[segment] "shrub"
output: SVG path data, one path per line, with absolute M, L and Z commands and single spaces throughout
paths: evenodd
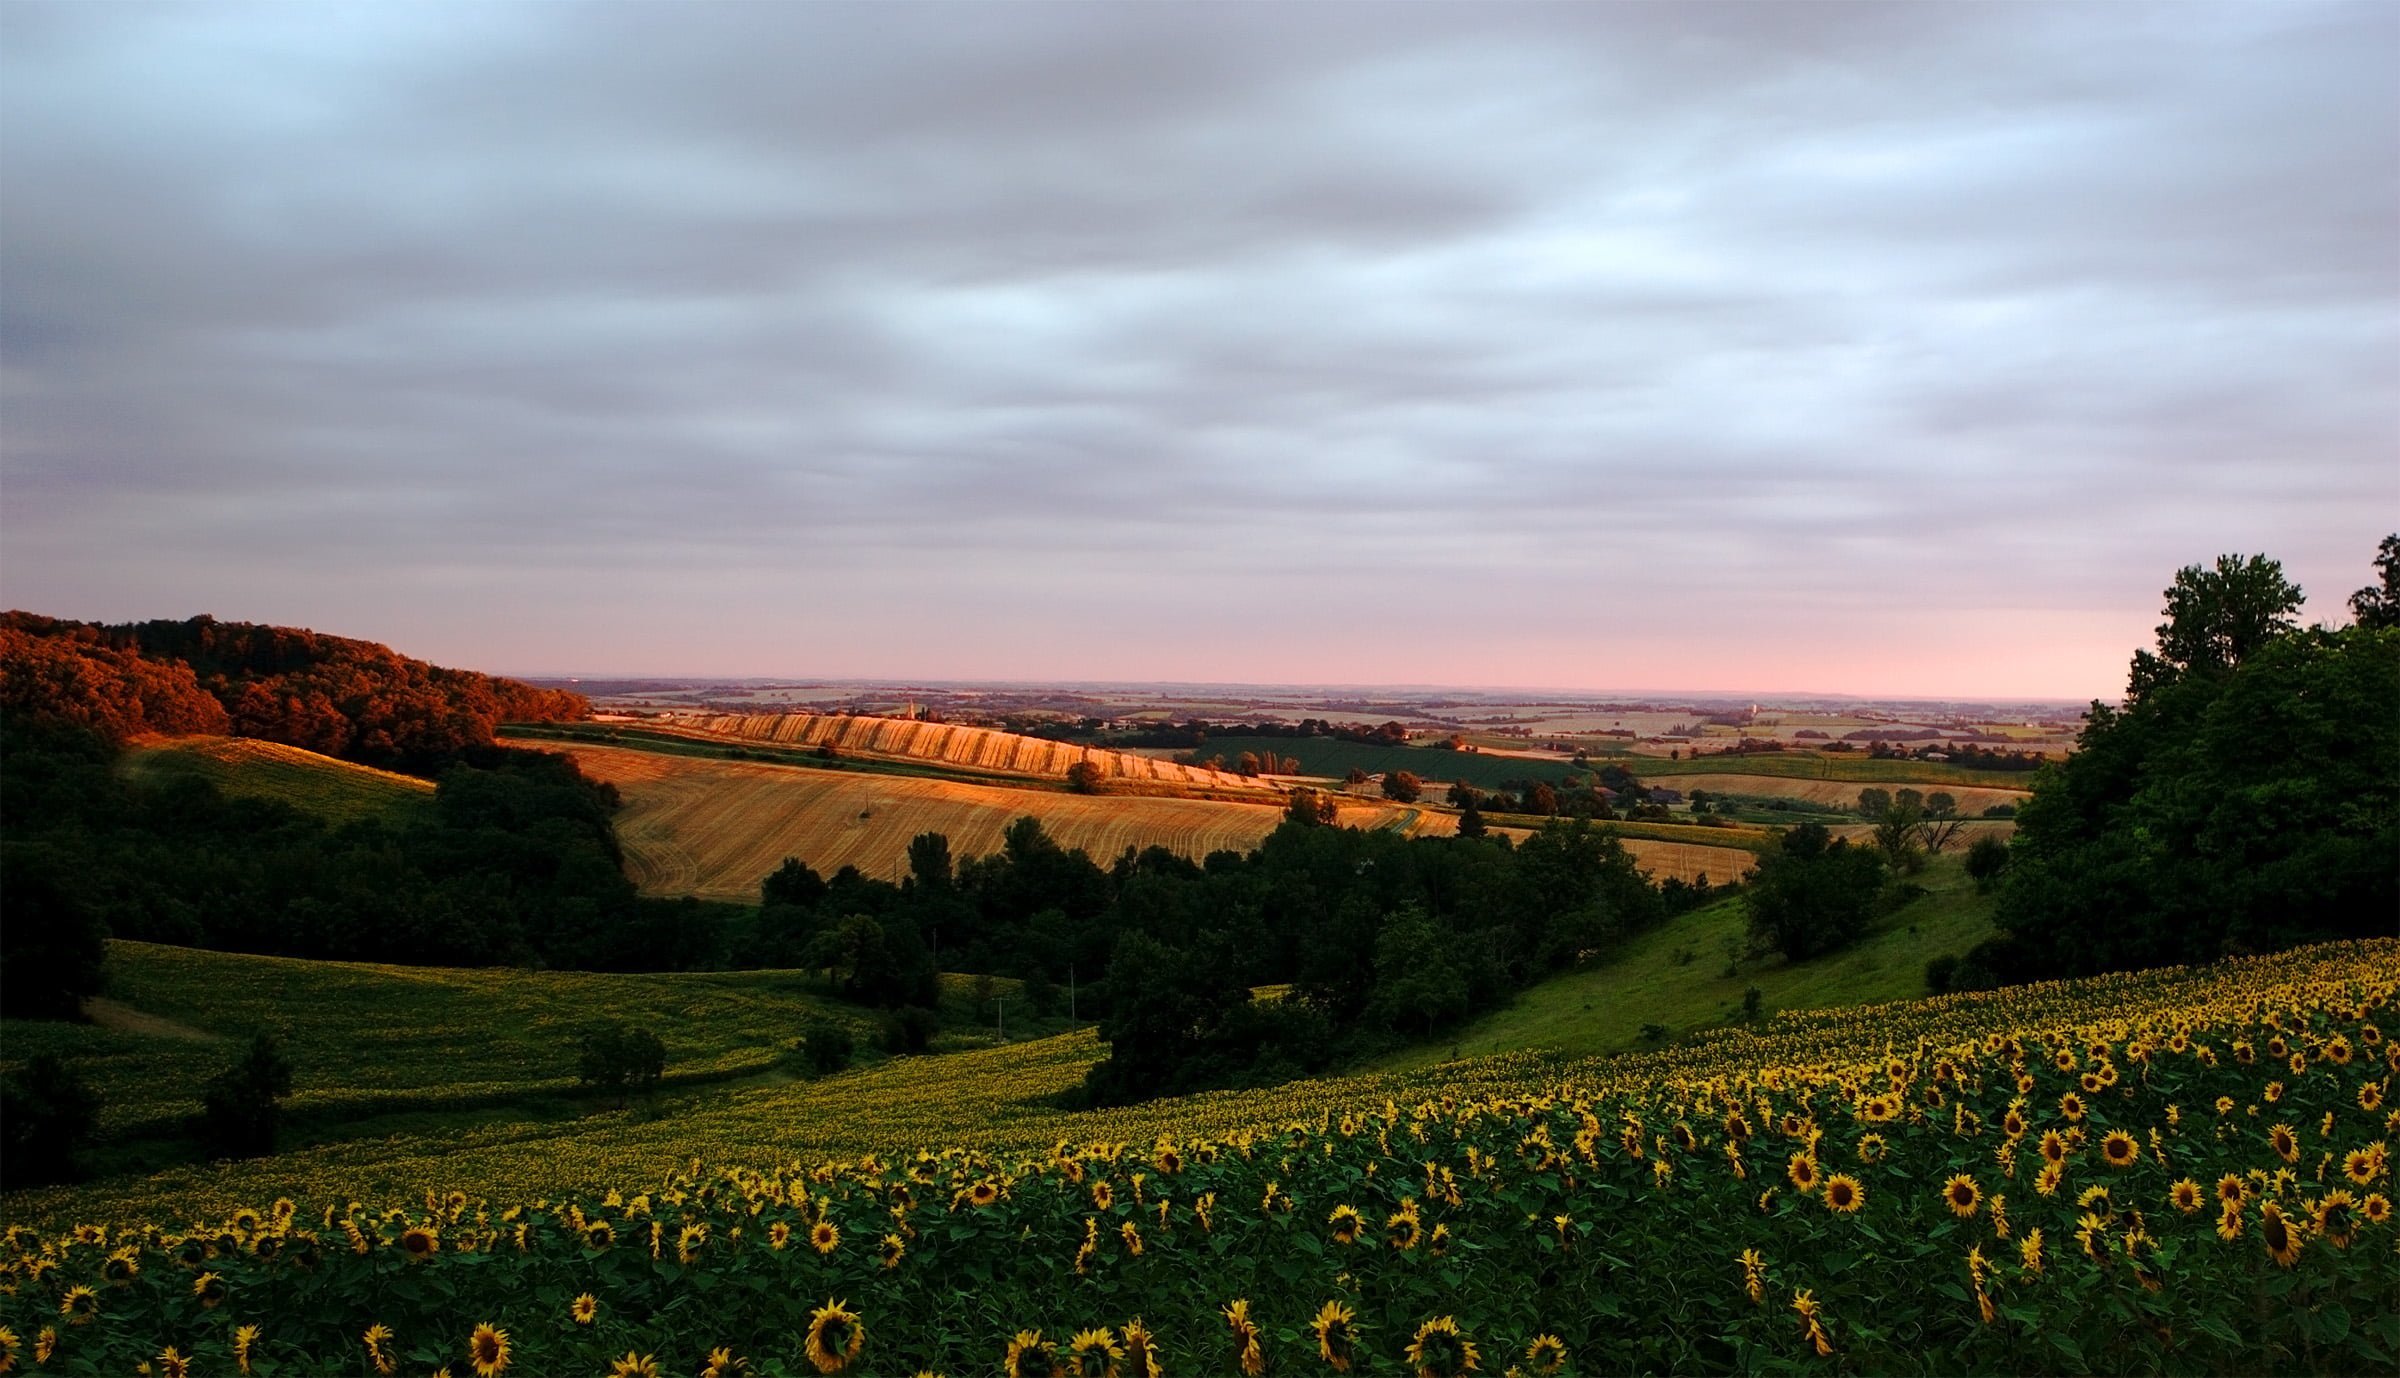
M 92 1135 L 101 1101 L 88 1085 L 54 1054 L 36 1055 L 22 1070 L 0 1082 L 0 1186 L 10 1190 L 75 1180 L 75 1152 Z
M 650 1031 L 615 1023 L 588 1031 L 581 1043 L 578 1076 L 587 1087 L 616 1092 L 618 1105 L 622 1106 L 630 1094 L 651 1094 L 662 1078 L 667 1055 L 662 1042 Z
M 817 1016 L 809 1021 L 794 1051 L 800 1054 L 804 1066 L 814 1075 L 823 1076 L 846 1069 L 855 1051 L 855 1037 L 846 1024 L 825 1016 Z
M 282 1100 L 291 1091 L 293 1070 L 281 1054 L 279 1042 L 271 1033 L 259 1032 L 240 1059 L 208 1081 L 203 1090 L 198 1130 L 205 1150 L 214 1158 L 262 1157 L 274 1153 Z

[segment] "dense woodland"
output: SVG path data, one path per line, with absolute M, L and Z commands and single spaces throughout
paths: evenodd
M 488 746 L 500 721 L 578 721 L 590 715 L 582 696 L 410 659 L 382 645 L 294 628 L 218 621 L 210 617 L 113 625 L 72 622 L 19 611 L 0 614 L 0 717 L 81 725 L 114 742 L 145 734 L 228 734 L 273 741 L 377 766 L 431 774 L 467 748 Z

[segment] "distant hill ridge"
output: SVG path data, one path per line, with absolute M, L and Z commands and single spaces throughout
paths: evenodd
M 411 659 L 381 644 L 296 628 L 196 618 L 107 625 L 12 611 L 0 614 L 0 716 L 85 726 L 118 743 L 145 734 L 242 736 L 377 765 L 405 767 L 439 761 L 465 748 L 489 745 L 498 722 L 581 720 L 591 712 L 583 696 Z
M 1226 787 L 1257 786 L 1235 774 L 1138 755 L 1021 735 L 998 729 L 896 718 L 790 713 L 785 714 L 717 715 L 683 720 L 680 725 L 703 733 L 790 745 L 831 747 L 837 751 L 934 761 L 986 771 L 1064 779 L 1069 767 L 1088 760 L 1107 779 Z

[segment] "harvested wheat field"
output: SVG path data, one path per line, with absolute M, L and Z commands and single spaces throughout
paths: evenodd
M 2031 796 L 2022 790 L 1951 785 L 1890 783 L 1880 784 L 1758 775 L 1712 774 L 1674 777 L 1670 783 L 1681 789 L 1703 789 L 1710 793 L 1795 798 L 1846 808 L 1855 807 L 1861 789 L 1878 788 L 1890 792 L 1911 787 L 1925 794 L 1944 792 L 1955 798 L 1960 814 L 1974 816 L 1987 807 L 2004 804 L 2020 805 Z
M 571 754 L 586 775 L 616 785 L 625 803 L 614 822 L 634 881 L 647 893 L 754 902 L 760 881 L 787 857 L 796 857 L 826 875 L 847 864 L 873 876 L 894 880 L 905 873 L 908 840 L 928 830 L 949 836 L 954 857 L 997 851 L 1004 828 L 1019 817 L 1034 815 L 1061 845 L 1082 848 L 1105 864 L 1129 847 L 1163 846 L 1196 859 L 1218 849 L 1249 850 L 1277 826 L 1284 812 L 1277 805 L 1125 795 L 1090 796 L 930 779 L 672 756 L 629 749 L 561 742 L 544 746 Z M 1395 804 L 1343 799 L 1338 821 L 1349 826 L 1449 830 L 1448 817 Z
M 1172 761 L 1026 736 L 990 728 L 882 717 L 791 713 L 701 716 L 677 721 L 676 728 L 713 737 L 765 742 L 798 747 L 830 747 L 842 753 L 938 762 L 980 771 L 1063 779 L 1071 766 L 1088 760 L 1108 779 L 1233 788 L 1251 783 L 1232 773 L 1176 764 Z

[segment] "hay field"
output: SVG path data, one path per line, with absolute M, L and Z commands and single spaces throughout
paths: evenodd
M 1163 846 L 1196 859 L 1220 849 L 1249 850 L 1277 826 L 1284 812 L 1278 805 L 1126 795 L 1090 796 L 923 778 L 822 771 L 799 767 L 672 756 L 623 748 L 561 742 L 554 745 L 572 756 L 587 776 L 617 785 L 626 804 L 614 821 L 633 878 L 645 892 L 755 903 L 760 881 L 787 857 L 796 857 L 825 875 L 849 864 L 872 876 L 895 879 L 906 873 L 906 844 L 920 832 L 942 832 L 960 858 L 996 851 L 1007 824 L 1032 814 L 1061 845 L 1082 848 L 1104 864 L 1129 847 Z M 1343 798 L 1338 821 L 1349 826 L 1448 830 L 1455 821 L 1405 806 Z
M 1704 789 L 1713 795 L 1718 793 L 1803 799 L 1844 808 L 1854 808 L 1861 788 L 1916 788 L 1925 793 L 1942 792 L 1952 795 L 1961 814 L 1978 815 L 1987 807 L 2004 804 L 2021 805 L 2030 797 L 2028 791 L 1952 785 L 1866 785 L 1855 782 L 1727 773 L 1679 781 L 1681 785 Z
M 333 758 L 292 746 L 250 738 L 199 736 L 147 738 L 131 745 L 120 767 L 129 780 L 162 782 L 183 776 L 205 779 L 229 796 L 271 799 L 336 823 L 403 813 L 429 803 L 435 790 L 432 782 Z
M 1025 736 L 996 729 L 906 719 L 793 713 L 779 714 L 698 716 L 680 721 L 677 727 L 713 737 L 767 742 L 796 747 L 830 747 L 838 752 L 944 763 L 978 771 L 1063 779 L 1071 766 L 1087 760 L 1098 767 L 1106 780 L 1238 788 L 1245 783 L 1239 776 L 1148 757 Z

